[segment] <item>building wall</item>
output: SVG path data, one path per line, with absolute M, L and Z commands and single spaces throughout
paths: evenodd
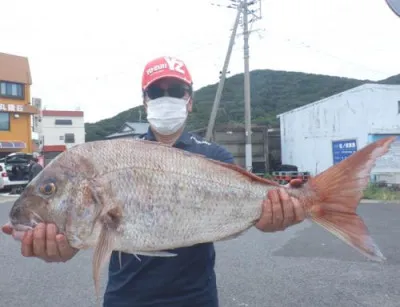
M 372 141 L 371 135 L 382 133 L 393 135 L 400 134 L 400 116 L 399 112 L 400 86 L 394 85 L 379 85 L 367 84 L 355 88 L 283 114 L 280 116 L 282 163 L 297 165 L 300 171 L 309 171 L 312 175 L 323 171 L 334 164 L 333 160 L 332 141 L 339 140 L 355 140 L 358 150 Z
M 85 142 L 85 137 L 84 116 L 83 112 L 79 111 L 59 111 L 43 110 L 42 114 L 41 127 L 42 141 L 44 146 L 62 145 L 66 145 L 67 148 L 71 148 L 71 147 Z M 67 137 L 66 139 L 66 134 L 74 134 L 74 142 L 69 143 Z M 71 125 L 65 124 L 56 124 L 56 120 L 62 120 L 58 122 L 61 123 L 69 120 L 73 123 Z
M 0 95 L 0 113 L 9 113 L 9 119 L 10 125 L 8 131 L 4 131 L 0 130 L 0 141 L 21 141 L 26 144 L 26 148 L 17 151 L 29 153 L 33 152 L 32 151 L 31 122 L 31 117 L 32 113 L 12 112 L 7 111 L 10 106 L 21 105 L 30 107 L 29 110 L 33 110 L 30 106 L 30 85 L 24 85 L 24 98 L 23 100 L 11 98 L 7 98 Z M 18 114 L 18 118 L 13 114 Z M 1 81 L 8 81 L 6 80 L 0 80 Z M 14 152 L 11 149 L 10 152 Z
M 252 126 L 252 153 L 253 171 L 257 173 L 262 173 L 269 172 L 276 163 L 270 163 L 274 155 L 279 148 L 271 148 L 269 141 L 272 139 L 276 139 L 276 133 L 268 133 L 267 127 L 263 126 Z M 223 124 L 215 126 L 212 138 L 214 142 L 225 148 L 227 150 L 233 155 L 235 163 L 245 168 L 245 146 L 246 140 L 244 126 L 232 124 Z M 202 137 L 204 137 L 206 133 L 206 128 L 192 131 L 194 133 Z

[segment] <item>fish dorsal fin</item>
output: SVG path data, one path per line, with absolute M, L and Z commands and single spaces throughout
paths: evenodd
M 128 143 L 137 144 L 141 143 L 147 145 L 147 144 L 153 146 L 158 145 L 156 146 L 161 146 L 165 147 L 172 148 L 172 146 L 155 140 L 138 139 L 132 138 L 119 138 L 121 139 L 117 139 L 107 140 L 107 142 L 120 143 Z M 97 142 L 105 142 L 103 141 L 94 141 Z
M 139 139 L 135 139 L 135 142 L 140 142 L 146 144 L 150 144 L 154 146 L 154 145 L 166 147 L 171 148 L 173 148 L 173 146 L 154 140 L 153 142 L 153 140 Z
M 243 175 L 247 177 L 249 180 L 265 184 L 267 185 L 280 186 L 280 184 L 274 181 L 263 178 L 256 175 L 248 171 L 239 165 L 235 164 L 228 163 L 210 159 L 207 159 L 210 161 L 215 164 L 225 167 L 229 169 L 234 170 Z
M 209 161 L 216 164 L 238 172 L 246 176 L 249 180 L 254 181 L 268 185 L 281 186 L 276 182 L 260 177 L 250 172 L 238 165 L 219 161 L 217 160 L 211 159 L 202 154 L 189 152 L 182 149 L 171 146 L 161 142 L 145 140 L 140 138 L 138 141 L 149 144 L 167 147 L 180 152 L 184 155 L 191 157 L 198 157 Z

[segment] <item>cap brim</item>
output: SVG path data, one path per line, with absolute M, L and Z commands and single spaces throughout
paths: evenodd
M 153 83 L 161 79 L 166 78 L 174 78 L 184 82 L 189 85 L 191 85 L 191 82 L 190 82 L 183 77 L 178 76 L 180 75 L 172 74 L 163 74 L 159 76 L 152 79 L 142 88 L 145 89 Z

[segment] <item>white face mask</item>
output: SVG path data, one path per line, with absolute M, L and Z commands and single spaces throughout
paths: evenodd
M 147 104 L 147 119 L 152 127 L 159 133 L 163 135 L 168 135 L 172 134 L 176 132 L 182 127 L 186 120 L 188 115 L 187 110 L 187 106 L 188 100 L 170 97 L 161 97 L 156 99 L 148 101 Z

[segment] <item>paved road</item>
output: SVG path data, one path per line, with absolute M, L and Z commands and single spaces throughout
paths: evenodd
M 240 238 L 217 244 L 217 270 L 221 307 L 308 307 L 365 306 L 394 307 L 400 305 L 400 205 L 386 204 L 362 204 L 359 211 L 388 260 L 384 265 L 368 262 L 361 256 L 318 226 L 305 222 L 282 233 L 272 234 L 265 234 L 253 229 Z M 22 258 L 19 253 L 19 244 L 0 234 L 0 306 L 39 307 L 95 306 L 94 294 L 91 276 L 91 252 L 82 253 L 66 264 L 46 264 L 38 260 Z M 11 202 L 7 200 L 0 200 L 0 222 L 6 221 Z M 104 270 L 102 277 L 103 288 L 107 277 Z

